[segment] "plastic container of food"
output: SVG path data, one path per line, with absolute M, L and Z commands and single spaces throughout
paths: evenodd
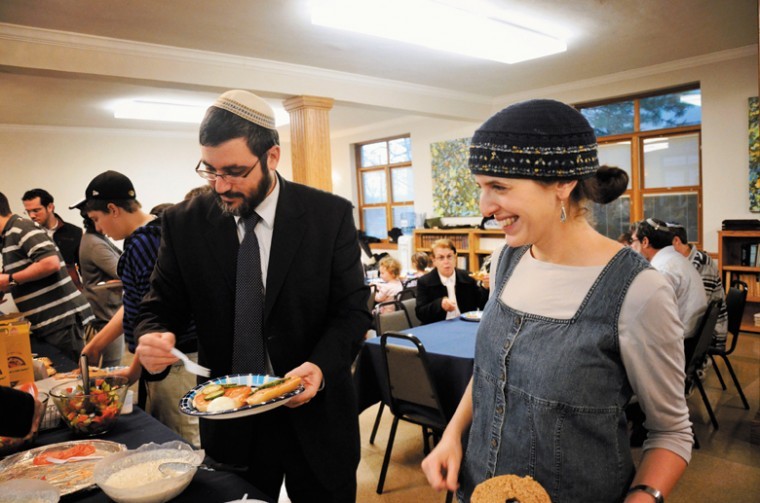
M 38 430 L 32 435 L 21 438 L 9 437 L 4 437 L 0 436 L 0 458 L 16 452 L 20 450 L 29 448 L 37 437 Z M 43 423 L 48 402 L 48 394 L 40 391 L 37 395 L 39 400 L 43 403 L 44 407 L 39 420 L 38 427 Z
M 85 436 L 94 436 L 102 434 L 110 430 L 116 422 L 123 406 L 128 388 L 128 378 L 121 376 L 107 376 L 89 379 L 89 391 L 85 393 L 80 383 L 70 382 L 59 385 L 50 390 L 50 395 L 58 410 L 63 421 L 76 435 Z
M 0 483 L 0 503 L 57 503 L 60 499 L 60 494 L 58 489 L 54 486 L 42 480 L 24 479 L 16 479 Z
M 197 470 L 196 466 L 203 461 L 205 454 L 203 450 L 196 451 L 183 442 L 174 441 L 163 444 L 152 443 L 144 445 L 137 449 L 111 455 L 98 462 L 95 467 L 93 477 L 96 484 L 105 492 L 107 496 L 118 503 L 163 503 L 175 497 L 185 490 L 190 483 Z M 162 473 L 158 468 L 162 463 L 179 462 L 194 465 L 188 472 L 170 474 Z

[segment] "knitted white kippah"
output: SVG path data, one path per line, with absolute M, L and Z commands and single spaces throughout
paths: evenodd
M 217 98 L 213 106 L 226 110 L 246 120 L 265 128 L 271 129 L 275 129 L 275 124 L 274 113 L 270 105 L 264 100 L 252 93 L 242 90 L 232 90 L 226 92 Z

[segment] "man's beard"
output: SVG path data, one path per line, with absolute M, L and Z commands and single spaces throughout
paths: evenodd
M 263 160 L 261 166 L 263 176 L 258 186 L 254 188 L 253 192 L 249 197 L 241 192 L 234 192 L 230 190 L 222 194 L 213 191 L 217 204 L 225 215 L 239 216 L 243 218 L 247 218 L 253 214 L 255 209 L 266 197 L 273 183 L 272 176 L 270 176 L 270 171 Z M 224 202 L 220 196 L 231 198 L 242 198 L 242 202 L 239 206 L 234 207 Z

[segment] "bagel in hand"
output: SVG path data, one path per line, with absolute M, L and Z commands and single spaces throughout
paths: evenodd
M 515 475 L 502 475 L 487 480 L 477 485 L 471 497 L 471 503 L 502 503 L 512 501 L 516 501 L 520 503 L 551 503 L 551 499 L 545 489 L 536 481 L 530 476 L 522 477 Z

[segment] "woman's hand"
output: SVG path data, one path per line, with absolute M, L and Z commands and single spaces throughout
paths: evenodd
M 456 491 L 458 487 L 458 476 L 463 454 L 461 441 L 457 438 L 444 434 L 440 442 L 423 461 L 421 466 L 431 487 L 437 491 L 445 490 L 452 491 Z

